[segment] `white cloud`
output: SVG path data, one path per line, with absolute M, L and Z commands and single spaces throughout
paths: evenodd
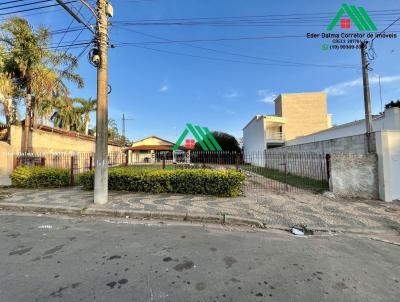
M 325 92 L 330 95 L 335 96 L 345 95 L 350 90 L 355 87 L 361 87 L 363 84 L 362 78 L 357 78 L 359 79 L 351 80 L 353 81 L 344 82 L 334 85 L 328 87 L 324 89 Z M 381 76 L 380 81 L 382 83 L 391 83 L 400 81 L 400 75 L 396 75 L 394 76 Z M 379 82 L 379 76 L 377 75 L 373 75 L 373 76 L 369 78 L 369 81 L 370 85 L 373 84 L 378 84 Z
M 277 96 L 276 94 L 271 92 L 267 90 L 259 90 L 258 93 L 258 95 L 262 98 L 258 101 L 265 103 L 273 103 L 275 99 Z
M 169 90 L 169 85 L 165 83 L 163 84 L 162 85 L 159 90 L 161 92 L 165 92 Z
M 240 94 L 235 90 L 231 89 L 227 91 L 223 96 L 226 98 L 235 98 L 240 96 Z

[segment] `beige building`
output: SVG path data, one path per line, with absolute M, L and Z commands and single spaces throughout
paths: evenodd
M 287 140 L 291 140 L 299 137 L 317 132 L 331 127 L 331 120 L 330 116 L 327 112 L 327 95 L 323 92 L 311 92 L 309 93 L 301 93 L 281 94 L 274 99 L 275 105 L 275 115 L 256 115 L 243 129 L 243 144 L 244 152 L 248 154 L 255 152 L 260 152 L 274 147 L 283 146 Z
M 129 159 L 130 163 L 152 163 L 160 161 L 165 157 L 168 159 L 172 159 L 172 150 L 174 143 L 156 136 L 151 136 L 146 138 L 133 142 L 132 146 L 128 148 L 129 152 Z
M 282 131 L 285 136 L 285 140 L 290 140 L 302 136 L 317 132 L 331 127 L 331 118 L 327 111 L 327 96 L 325 92 L 313 92 L 311 93 L 303 93 L 281 94 L 275 99 L 275 115 L 285 119 L 286 123 L 282 125 Z

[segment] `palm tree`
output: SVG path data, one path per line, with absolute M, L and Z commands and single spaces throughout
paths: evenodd
M 56 100 L 54 106 L 56 110 L 52 116 L 51 119 L 56 127 L 63 128 L 67 130 L 78 130 L 82 125 L 82 118 L 81 120 L 82 115 L 78 108 L 74 105 L 78 103 L 77 99 L 72 99 L 68 97 L 64 96 Z
M 47 98 L 37 103 L 37 116 L 41 116 L 41 123 L 47 126 L 49 126 L 49 122 L 54 112 L 55 107 L 57 100 L 56 98 Z
M 83 120 L 82 124 L 84 127 L 84 129 L 82 129 L 87 136 L 89 133 L 90 116 L 91 112 L 95 111 L 96 110 L 97 100 L 92 100 L 90 97 L 89 100 L 78 98 L 77 101 L 81 106 L 78 110 L 82 115 L 83 116 Z
M 31 125 L 32 109 L 32 96 L 34 96 L 34 83 L 37 79 L 34 75 L 39 69 L 46 68 L 54 72 L 57 76 L 59 81 L 65 79 L 76 83 L 79 87 L 83 87 L 83 81 L 79 75 L 72 72 L 77 66 L 77 59 L 72 55 L 65 53 L 56 52 L 49 49 L 51 37 L 49 30 L 43 27 L 35 31 L 25 19 L 18 17 L 14 17 L 4 23 L 1 27 L 0 43 L 8 54 L 4 62 L 4 72 L 12 78 L 20 89 L 23 89 L 25 93 L 25 103 L 26 107 L 25 116 L 25 123 L 23 144 L 23 148 L 25 152 L 29 151 L 28 140 L 29 142 L 29 133 Z M 66 89 L 65 84 L 60 84 Z
M 11 81 L 5 74 L 1 73 L 0 74 L 0 103 L 3 107 L 3 111 L 6 119 L 6 123 L 7 125 L 11 123 L 12 115 L 12 97 L 13 91 L 14 89 Z
M 3 72 L 4 68 L 4 62 L 6 54 L 5 54 L 4 50 L 0 45 L 0 103 L 3 107 L 3 111 L 6 119 L 6 124 L 9 124 L 11 122 L 12 108 L 12 96 L 14 92 L 14 86 L 10 77 L 8 76 Z
M 54 103 L 54 99 L 56 96 L 63 95 L 67 93 L 64 88 L 56 73 L 49 69 L 42 66 L 33 69 L 33 76 L 35 80 L 32 83 L 32 91 L 34 96 L 32 100 L 33 113 L 32 120 L 33 127 L 36 128 L 40 118 L 42 118 L 42 122 L 47 121 L 51 114 L 53 110 L 48 106 Z

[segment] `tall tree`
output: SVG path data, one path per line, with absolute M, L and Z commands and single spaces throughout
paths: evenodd
M 56 127 L 63 128 L 67 130 L 78 130 L 82 125 L 82 118 L 81 120 L 82 115 L 79 109 L 75 106 L 78 102 L 79 99 L 72 99 L 68 97 L 64 96 L 57 99 L 54 104 L 55 111 L 52 116 L 51 119 Z
M 240 152 L 240 146 L 238 142 L 235 137 L 227 133 L 215 131 L 213 131 L 212 134 L 217 141 L 218 143 L 221 147 L 223 151 L 229 151 Z M 202 150 L 201 146 L 197 141 L 195 145 L 195 150 L 199 151 Z
M 77 83 L 79 87 L 83 87 L 83 82 L 79 75 L 75 74 L 73 71 L 77 66 L 77 59 L 72 55 L 65 53 L 56 52 L 49 49 L 51 37 L 49 30 L 43 27 L 34 30 L 26 20 L 19 17 L 14 17 L 2 24 L 1 28 L 0 43 L 8 54 L 4 62 L 4 72 L 13 79 L 20 89 L 23 89 L 25 93 L 25 122 L 23 144 L 23 150 L 26 152 L 30 150 L 28 145 L 32 114 L 32 101 L 34 81 L 39 79 L 34 77 L 35 71 L 45 68 L 54 72 L 58 76 L 59 80 L 66 79 Z
M 90 114 L 94 111 L 96 110 L 97 100 L 91 100 L 93 99 L 86 100 L 78 97 L 77 102 L 82 106 L 76 110 L 81 113 L 81 114 L 83 118 L 82 124 L 84 128 L 85 129 L 82 129 L 87 136 L 89 134 Z
M 11 122 L 12 118 L 12 96 L 14 88 L 13 87 L 12 81 L 4 74 L 0 73 L 0 104 L 2 104 L 3 108 L 4 115 L 6 119 L 6 123 L 8 126 Z

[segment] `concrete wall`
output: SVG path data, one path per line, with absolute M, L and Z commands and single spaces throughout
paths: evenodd
M 377 199 L 379 196 L 378 173 L 378 163 L 376 154 L 332 154 L 331 156 L 330 183 L 331 189 L 336 195 L 345 197 L 356 198 Z
M 357 135 L 326 140 L 314 142 L 295 145 L 287 145 L 282 147 L 274 148 L 274 152 L 316 152 L 325 154 L 338 153 L 350 153 L 363 154 L 367 153 L 367 142 L 365 133 L 360 135 Z M 373 132 L 371 135 L 371 140 L 372 152 L 375 152 L 375 135 Z
M 307 135 L 328 128 L 330 123 L 327 111 L 327 96 L 325 92 L 315 92 L 313 93 L 304 93 L 282 94 L 275 100 L 275 114 L 287 119 L 287 123 L 283 125 L 283 131 L 285 134 L 286 140 L 290 140 L 300 136 Z
M 4 142 L 0 141 L 0 185 L 10 185 L 11 183 L 9 178 L 9 174 L 12 169 L 13 169 L 13 165 L 12 154 L 14 153 L 12 147 L 6 142 Z
M 378 159 L 379 181 L 379 191 L 380 199 L 387 201 L 400 200 L 400 131 L 382 131 L 376 133 L 376 144 Z
M 30 135 L 30 144 L 32 147 L 32 153 L 48 153 L 76 152 L 95 153 L 95 142 L 84 138 L 85 137 L 71 137 L 56 133 L 35 129 L 33 129 Z M 11 126 L 10 131 L 10 143 L 4 142 L 0 142 L 0 185 L 10 185 L 9 175 L 12 171 L 14 166 L 14 156 L 20 154 L 22 148 L 23 129 L 19 126 Z M 109 152 L 121 152 L 121 147 L 112 145 L 109 145 Z
M 366 130 L 365 119 L 341 125 L 316 133 L 301 137 L 291 140 L 286 141 L 287 146 L 303 144 L 345 137 L 359 135 L 364 134 Z M 390 108 L 381 115 L 373 118 L 373 131 L 390 130 L 400 130 L 400 108 Z

